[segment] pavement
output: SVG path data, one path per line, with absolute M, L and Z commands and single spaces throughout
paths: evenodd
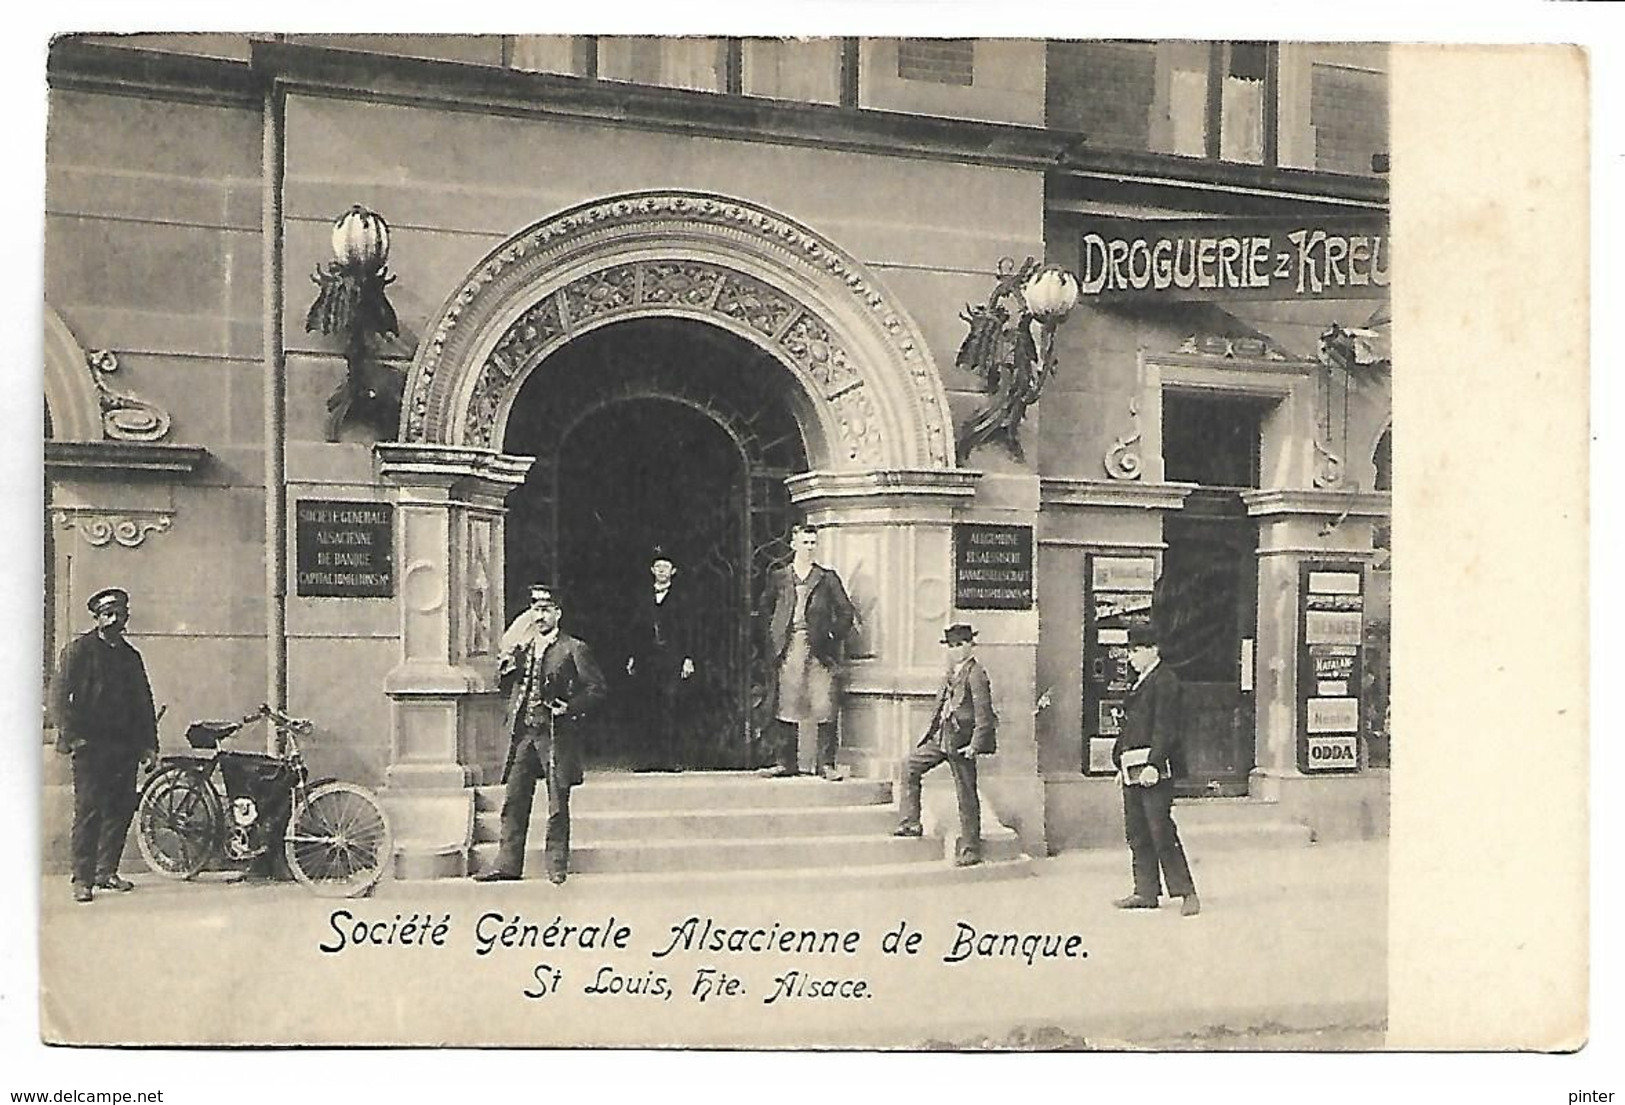
M 44 879 L 41 902 L 42 1030 L 46 1040 L 103 1043 L 391 1043 L 468 1045 L 1024 1049 L 1372 1049 L 1381 1047 L 1386 1016 L 1387 844 L 1377 841 L 1224 852 L 1191 857 L 1204 912 L 1186 919 L 1172 902 L 1157 911 L 1117 911 L 1110 902 L 1128 890 L 1127 849 L 1076 852 L 1032 862 L 1027 878 L 928 885 L 854 884 L 575 875 L 561 888 L 540 879 L 480 886 L 464 880 L 383 884 L 369 899 L 323 900 L 292 884 L 232 884 L 213 876 L 178 884 L 131 871 L 137 890 L 75 905 L 63 877 Z M 683 946 L 684 931 L 702 945 L 707 920 L 760 950 L 729 950 L 727 935 L 710 946 Z M 787 934 L 792 950 L 761 950 Z

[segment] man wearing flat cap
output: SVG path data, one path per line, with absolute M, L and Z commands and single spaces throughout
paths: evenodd
M 1113 749 L 1113 762 L 1122 785 L 1126 836 L 1132 855 L 1133 893 L 1113 903 L 1121 909 L 1158 909 L 1164 883 L 1170 897 L 1182 898 L 1181 915 L 1192 916 L 1200 912 L 1200 904 L 1172 814 L 1173 789 L 1172 762 L 1177 750 L 1181 708 L 1182 683 L 1176 672 L 1161 662 L 1157 631 L 1149 624 L 1129 627 L 1129 662 L 1138 678 L 1125 703 L 1124 716 Z
M 580 744 L 582 724 L 606 697 L 606 681 L 586 644 L 561 630 L 562 604 L 555 588 L 539 582 L 529 588 L 529 605 L 503 635 L 498 671 L 509 690 L 507 725 L 510 737 L 498 854 L 492 867 L 474 878 L 483 882 L 520 879 L 524 870 L 525 848 L 537 779 L 546 781 L 548 808 L 545 848 L 548 877 L 555 885 L 565 882 L 569 862 L 571 788 L 583 781 Z
M 904 784 L 899 823 L 894 835 L 902 837 L 921 837 L 921 789 L 923 776 L 938 765 L 948 763 L 954 779 L 960 823 L 960 835 L 955 861 L 956 866 L 973 866 L 981 861 L 980 809 L 977 788 L 976 757 L 996 752 L 996 716 L 993 709 L 990 681 L 985 670 L 973 655 L 975 632 L 969 624 L 959 623 L 949 626 L 941 639 L 948 655 L 948 666 L 928 729 L 903 764 Z
M 52 713 L 58 727 L 58 750 L 71 754 L 74 806 L 71 840 L 73 897 L 77 902 L 90 902 L 95 888 L 124 892 L 135 886 L 118 875 L 118 866 L 137 801 L 135 784 L 137 764 L 151 764 L 157 757 L 157 727 L 151 688 L 141 655 L 124 639 L 130 611 L 129 594 L 121 588 L 111 587 L 97 591 L 86 603 L 97 625 L 68 644 L 61 654 L 51 693 Z

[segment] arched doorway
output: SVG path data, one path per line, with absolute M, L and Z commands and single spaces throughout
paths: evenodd
M 591 756 L 599 767 L 634 767 L 648 760 L 647 735 L 635 721 L 635 689 L 625 674 L 630 624 L 649 581 L 648 565 L 656 545 L 671 553 L 697 623 L 696 674 L 680 688 L 680 761 L 687 767 L 714 769 L 749 767 L 762 759 L 751 723 L 752 677 L 760 662 L 752 649 L 755 605 L 769 566 L 782 554 L 791 513 L 784 478 L 807 469 L 807 451 L 793 410 L 794 382 L 776 361 L 751 343 L 704 322 L 646 317 L 599 328 L 565 345 L 541 364 L 518 394 L 505 432 L 504 451 L 538 458 L 525 481 L 508 499 L 506 613 L 520 610 L 529 581 L 549 579 L 566 594 L 568 629 L 591 644 L 615 690 Z

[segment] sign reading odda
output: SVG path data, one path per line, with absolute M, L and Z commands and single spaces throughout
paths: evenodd
M 299 500 L 296 504 L 296 595 L 303 597 L 392 597 L 394 593 L 393 564 L 393 505 L 387 503 L 316 500 Z
M 1091 220 L 1081 237 L 1077 273 L 1083 299 L 1163 298 L 1181 300 L 1265 299 L 1276 300 L 1387 298 L 1392 243 L 1383 219 L 1351 217 L 1329 220 L 1262 218 L 1223 220 Z

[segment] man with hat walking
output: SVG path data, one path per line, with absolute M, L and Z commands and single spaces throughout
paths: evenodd
M 977 788 L 976 757 L 996 752 L 996 716 L 992 706 L 991 683 L 985 670 L 972 654 L 976 632 L 969 624 L 959 623 L 949 626 L 941 640 L 948 652 L 948 666 L 929 728 L 904 762 L 904 789 L 896 837 L 921 837 L 921 789 L 923 776 L 938 765 L 947 762 L 953 775 L 960 821 L 960 835 L 955 866 L 973 866 L 981 861 L 980 809 Z
M 63 649 L 52 686 L 52 713 L 58 727 L 58 750 L 72 755 L 74 810 L 71 837 L 73 897 L 76 902 L 91 902 L 94 888 L 126 892 L 135 886 L 116 872 L 138 799 L 135 783 L 137 764 L 151 764 L 157 757 L 157 727 L 151 687 L 140 653 L 124 638 L 131 608 L 127 591 L 111 586 L 95 592 L 86 603 L 97 624 Z
M 498 672 L 510 684 L 507 724 L 511 742 L 503 778 L 505 784 L 499 851 L 492 867 L 474 878 L 483 882 L 520 879 L 535 789 L 539 777 L 546 780 L 548 807 L 545 846 L 549 880 L 556 885 L 566 881 L 570 841 L 570 790 L 582 782 L 581 725 L 606 697 L 605 679 L 586 644 L 559 629 L 563 609 L 555 589 L 539 582 L 529 587 L 529 606 L 504 633 Z
M 1180 723 L 1182 686 L 1178 674 L 1161 662 L 1157 633 L 1152 625 L 1134 625 L 1128 630 L 1129 660 L 1138 678 L 1126 701 L 1120 730 L 1113 747 L 1113 762 L 1122 785 L 1126 836 L 1132 855 L 1133 893 L 1113 903 L 1121 909 L 1158 909 L 1164 882 L 1170 896 L 1182 898 L 1181 915 L 1193 916 L 1200 912 L 1200 904 L 1172 814 L 1173 789 L 1172 764 L 1178 741 L 1176 726 Z

